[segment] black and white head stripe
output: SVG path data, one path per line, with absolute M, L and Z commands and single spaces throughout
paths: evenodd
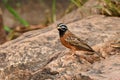
M 61 23 L 59 23 L 58 26 L 59 28 L 67 30 L 67 26 L 65 24 Z
M 60 37 L 62 37 L 68 29 L 66 25 L 62 23 L 59 23 L 57 26 L 57 28 L 59 32 Z

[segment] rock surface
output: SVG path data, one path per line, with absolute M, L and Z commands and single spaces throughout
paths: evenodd
M 59 36 L 56 27 L 57 22 L 44 29 L 32 31 L 25 33 L 20 37 L 12 41 L 6 43 L 0 46 L 0 80 L 72 80 L 102 80 L 119 80 L 120 78 L 119 76 L 120 72 L 120 49 L 111 47 L 111 44 L 118 40 L 119 40 L 120 34 L 120 18 L 114 17 L 107 17 L 100 15 L 93 15 L 95 16 L 90 16 L 85 18 L 81 20 L 76 21 L 72 23 L 67 24 L 68 28 L 75 34 L 84 40 L 88 42 L 88 44 L 92 46 L 94 50 L 101 53 L 107 59 L 98 59 L 94 58 L 94 55 L 83 55 L 87 58 L 86 59 L 80 58 L 80 56 L 82 52 L 76 52 L 76 56 L 71 56 L 71 54 L 69 54 L 69 50 L 62 46 L 59 40 Z M 89 61 L 91 62 L 92 60 L 92 65 Z

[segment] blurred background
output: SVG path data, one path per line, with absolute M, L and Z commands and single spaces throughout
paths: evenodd
M 80 8 L 86 3 L 91 0 L 1 0 L 0 1 L 0 36 L 0 44 L 4 43 L 5 42 L 16 38 L 22 34 L 23 33 L 28 31 L 37 29 L 41 29 L 48 26 L 49 25 L 64 16 L 76 9 Z M 100 3 L 100 5 L 102 1 L 102 5 L 94 6 L 99 9 L 100 9 L 100 14 L 108 16 L 115 16 L 119 17 L 120 15 L 120 0 L 98 0 Z M 91 5 L 93 4 L 88 4 Z M 93 1 L 95 0 L 92 0 Z

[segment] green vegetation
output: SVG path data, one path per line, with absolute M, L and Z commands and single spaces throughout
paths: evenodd
M 29 23 L 27 21 L 20 17 L 20 15 L 8 4 L 8 0 L 3 0 L 3 2 L 8 11 L 20 22 L 23 26 L 28 27 L 29 25 Z M 6 29 L 6 28 L 5 27 L 5 29 Z
M 8 32 L 11 32 L 13 30 L 8 27 L 9 26 L 4 26 L 4 30 Z
M 77 6 L 78 8 L 85 4 L 88 0 L 70 0 L 73 4 Z
M 105 5 L 101 6 L 101 10 L 102 14 L 104 14 L 110 16 L 120 16 L 120 0 L 113 0 L 115 1 L 109 0 L 103 0 L 103 4 Z
M 56 20 L 56 0 L 53 0 L 52 3 L 52 22 L 55 22 Z
M 6 6 L 7 10 L 20 22 L 23 26 L 28 27 L 29 26 L 28 22 L 20 17 L 19 15 L 11 6 L 7 5 Z

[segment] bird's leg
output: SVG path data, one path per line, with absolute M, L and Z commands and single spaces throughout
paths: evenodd
M 73 49 L 70 50 L 72 54 L 70 55 L 73 56 L 75 55 L 75 50 L 71 50 Z

